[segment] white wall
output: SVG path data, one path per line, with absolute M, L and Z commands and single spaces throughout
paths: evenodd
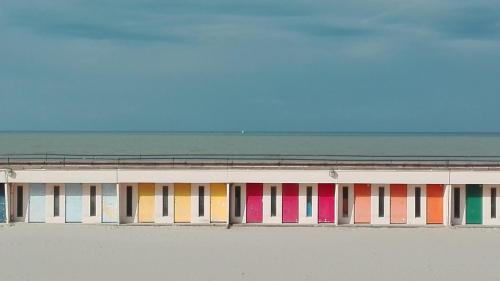
M 371 187 L 371 224 L 390 224 L 390 185 L 386 184 L 372 184 Z M 384 187 L 384 217 L 379 217 L 379 187 Z
M 465 223 L 466 215 L 465 200 L 466 202 L 465 196 L 466 194 L 465 185 L 452 185 L 451 187 L 451 191 L 450 195 L 451 199 L 451 211 L 450 213 L 452 225 L 464 225 Z M 454 199 L 454 189 L 456 188 L 460 188 L 460 214 L 458 218 L 455 218 L 454 209 L 455 202 Z
M 83 188 L 82 192 L 83 196 L 82 201 L 82 223 L 98 223 L 102 222 L 102 184 L 83 184 Z M 95 216 L 90 216 L 90 190 L 91 186 L 96 186 L 96 212 Z
M 45 189 L 46 187 L 46 209 L 45 207 L 46 215 L 46 223 L 65 223 L 65 185 L 60 183 L 54 183 L 52 184 L 46 184 Z M 59 200 L 59 216 L 54 216 L 54 187 L 59 185 L 59 193 L 60 191 Z
M 272 184 L 266 183 L 268 184 L 263 184 L 263 223 L 278 224 L 282 223 L 282 185 L 277 183 L 270 183 Z M 276 216 L 272 217 L 271 214 L 271 189 L 272 185 L 276 187 Z
M 300 184 L 299 187 L 299 223 L 304 224 L 318 224 L 318 188 L 317 184 L 309 183 L 307 184 Z M 307 187 L 312 187 L 312 217 L 307 217 Z
M 155 220 L 154 218 L 155 223 L 166 224 L 172 224 L 174 221 L 174 183 L 165 183 L 163 184 L 155 184 Z M 168 215 L 163 217 L 163 187 L 168 187 L 168 195 L 167 200 L 168 208 Z
M 500 204 L 500 185 L 484 185 L 483 188 L 483 224 L 486 225 L 500 225 L 500 214 L 499 210 Z M 491 191 L 492 187 L 496 189 L 496 198 L 494 199 L 496 203 L 496 218 L 492 218 L 491 213 Z
M 338 184 L 338 191 L 336 199 L 338 208 L 338 213 L 337 211 L 336 216 L 338 219 L 339 224 L 354 224 L 354 186 L 353 184 L 349 184 L 341 183 L 343 184 Z M 344 217 L 342 212 L 343 208 L 343 189 L 344 187 L 348 187 L 348 213 L 347 217 Z
M 191 223 L 210 223 L 210 184 L 206 183 L 192 183 L 191 186 Z M 200 185 L 204 187 L 204 212 L 203 216 L 199 216 L 199 189 Z
M 427 189 L 425 184 L 415 185 L 408 185 L 407 196 L 407 224 L 412 225 L 426 225 L 426 213 L 427 207 L 426 202 L 427 204 L 426 191 Z M 415 190 L 418 186 L 421 191 L 420 206 L 421 206 L 420 211 L 420 217 L 417 218 L 415 215 Z
M 11 194 L 12 200 L 11 209 L 12 221 L 15 222 L 27 222 L 29 221 L 28 216 L 29 216 L 28 212 L 29 204 L 29 184 L 23 183 L 14 183 L 16 184 L 11 184 Z M 23 190 L 23 212 L 22 216 L 17 217 L 17 190 L 19 186 L 21 186 Z
M 231 190 L 230 194 L 231 196 L 230 205 L 230 222 L 236 224 L 246 223 L 246 184 L 242 183 L 235 183 L 231 185 Z M 241 198 L 241 202 L 240 209 L 241 207 L 240 215 L 238 218 L 235 214 L 235 201 L 236 203 L 235 194 L 235 187 L 239 185 L 241 192 L 240 196 Z
M 138 223 L 138 184 L 134 183 L 125 183 L 120 185 L 120 196 L 119 200 L 120 218 L 120 223 Z M 127 211 L 126 207 L 127 207 L 126 201 L 127 197 L 127 186 L 132 186 L 132 216 L 130 217 L 127 216 Z

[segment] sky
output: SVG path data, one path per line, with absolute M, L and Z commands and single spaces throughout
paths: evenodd
M 35 1 L 1 0 L 0 5 L 0 123 L 0 130 L 228 131 L 429 132 L 500 132 L 500 1 L 425 0 L 315 1 L 212 0 L 208 1 L 179 0 L 93 0 L 77 1 L 67 0 Z

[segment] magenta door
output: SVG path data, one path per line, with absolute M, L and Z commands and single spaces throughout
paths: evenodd
M 318 223 L 333 223 L 335 219 L 335 184 L 318 184 Z
M 259 183 L 247 183 L 246 186 L 247 200 L 246 198 L 247 217 L 246 219 L 247 223 L 262 223 L 263 217 L 263 203 L 262 199 L 263 193 L 263 184 Z
M 299 213 L 299 184 L 291 183 L 283 183 L 282 186 L 282 219 L 283 223 L 298 223 Z

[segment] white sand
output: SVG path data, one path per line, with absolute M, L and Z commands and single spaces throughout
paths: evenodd
M 420 281 L 439 280 L 498 280 L 500 276 L 500 229 L 447 229 L 443 228 L 397 229 L 310 227 L 299 228 L 259 227 L 237 227 L 227 230 L 221 227 L 90 226 L 78 225 L 20 224 L 0 227 L 1 250 L 0 269 L 0 280 L 65 280 L 135 280 L 139 281 L 160 280 L 325 280 L 416 280 Z

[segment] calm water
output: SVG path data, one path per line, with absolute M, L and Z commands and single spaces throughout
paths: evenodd
M 69 154 L 108 155 L 158 155 L 181 154 L 262 154 L 297 155 L 332 155 L 397 156 L 500 156 L 500 134 L 494 134 L 330 134 L 313 134 L 229 133 L 139 133 L 53 132 L 49 133 L 35 132 L 1 132 L 0 137 L 0 154 Z

